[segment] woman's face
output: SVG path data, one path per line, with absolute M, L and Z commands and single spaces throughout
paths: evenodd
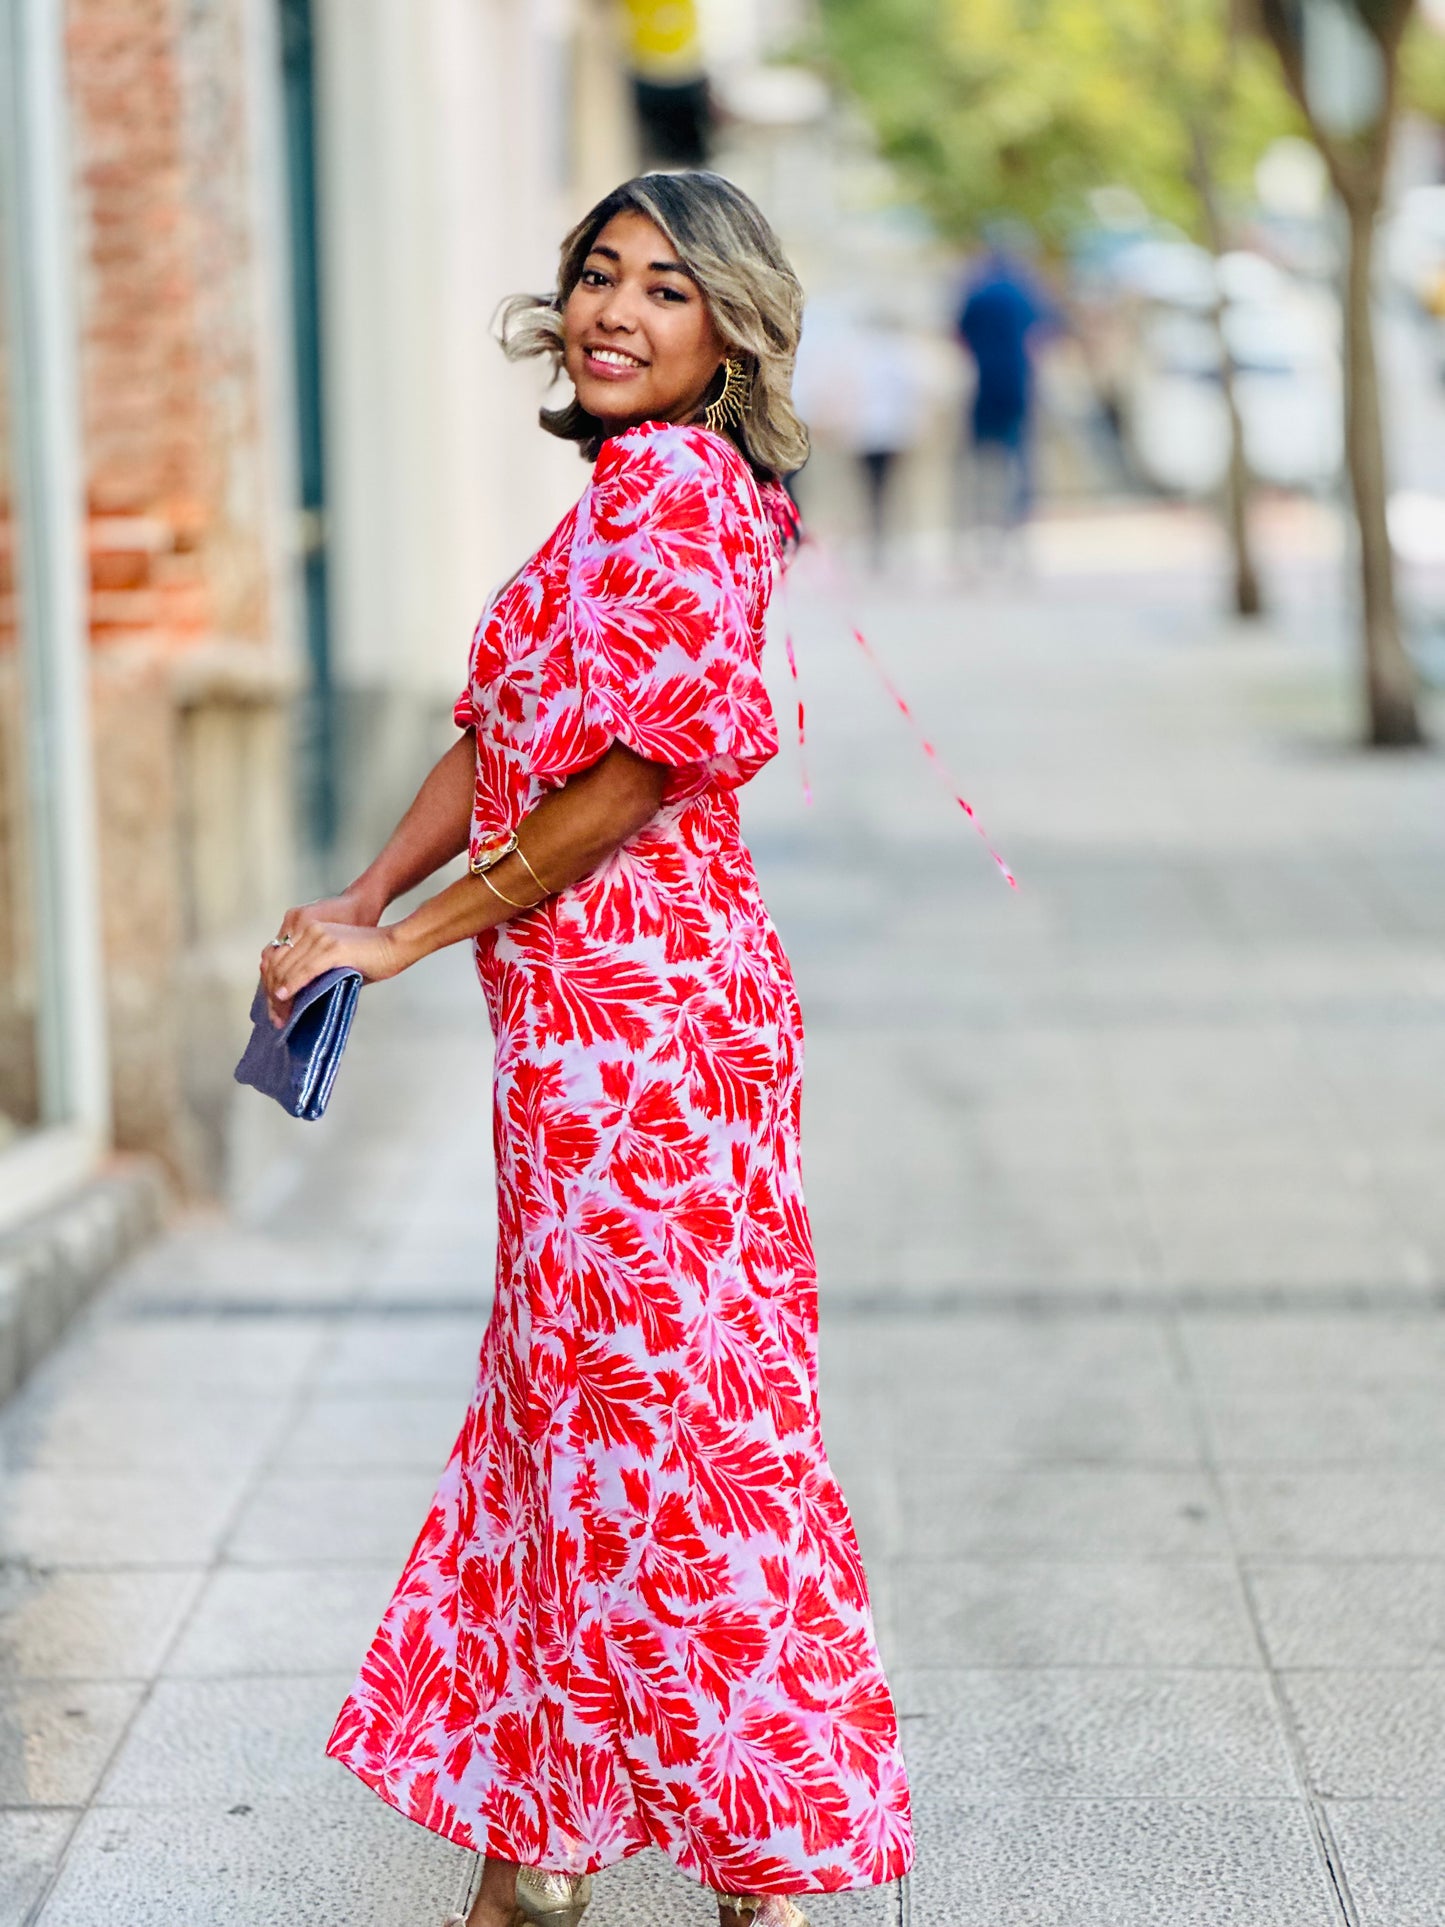
M 636 211 L 626 211 L 613 217 L 597 235 L 580 277 L 563 308 L 564 364 L 582 407 L 610 432 L 647 420 L 684 421 L 696 415 L 726 354 L 698 285 L 676 259 L 674 248 L 655 224 Z

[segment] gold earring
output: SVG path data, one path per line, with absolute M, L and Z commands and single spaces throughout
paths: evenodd
M 738 358 L 728 357 L 723 364 L 724 381 L 719 393 L 704 409 L 704 421 L 709 430 L 719 433 L 741 422 L 750 396 L 751 382 L 744 364 Z

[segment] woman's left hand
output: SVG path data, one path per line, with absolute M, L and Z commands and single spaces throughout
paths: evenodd
M 270 943 L 262 949 L 260 968 L 272 1022 L 278 1028 L 284 1023 L 292 997 L 308 983 L 327 970 L 340 966 L 360 969 L 365 982 L 380 981 L 398 974 L 411 961 L 391 926 L 373 927 L 315 921 L 302 927 L 290 945 Z

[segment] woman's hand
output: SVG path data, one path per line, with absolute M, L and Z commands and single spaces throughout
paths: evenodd
M 284 1023 L 292 997 L 321 973 L 339 966 L 359 969 L 365 982 L 376 982 L 396 975 L 414 959 L 392 925 L 380 928 L 321 920 L 308 916 L 299 931 L 289 919 L 284 927 L 294 933 L 291 945 L 269 944 L 261 953 L 261 974 L 272 1023 L 278 1028 Z
M 284 1019 L 284 1000 L 277 1002 L 276 989 L 283 980 L 278 974 L 279 959 L 296 953 L 309 930 L 326 926 L 375 927 L 387 905 L 358 881 L 336 896 L 287 909 L 278 926 L 278 935 L 284 933 L 292 938 L 291 946 L 267 943 L 261 951 L 260 974 L 267 993 L 273 1024 L 279 1025 Z M 291 994 L 329 965 L 322 964 L 299 981 L 288 983 Z
M 297 940 L 308 925 L 314 923 L 332 923 L 350 925 L 375 926 L 387 907 L 386 902 L 368 890 L 359 881 L 335 896 L 288 909 L 277 926 L 278 933 L 289 933 Z

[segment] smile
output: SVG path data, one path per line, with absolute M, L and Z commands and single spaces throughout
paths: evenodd
M 593 346 L 585 349 L 584 354 L 590 371 L 607 378 L 630 375 L 647 366 L 644 360 L 623 350 L 610 347 Z

